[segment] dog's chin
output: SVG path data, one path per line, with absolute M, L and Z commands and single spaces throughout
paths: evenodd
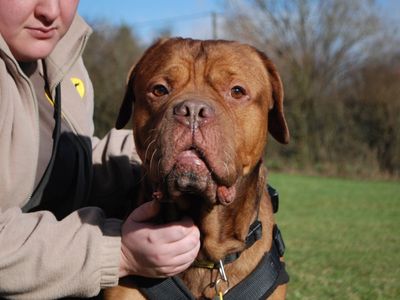
M 236 185 L 227 186 L 215 176 L 206 162 L 196 150 L 185 150 L 176 157 L 172 170 L 168 173 L 167 180 L 167 187 L 169 200 L 175 202 L 180 210 L 184 211 L 193 206 L 198 208 L 202 207 L 208 209 L 218 202 L 224 205 L 228 205 L 233 202 L 236 196 Z
M 212 177 L 212 174 L 205 162 L 195 150 L 187 150 L 180 153 L 176 158 L 172 169 L 167 176 L 168 188 L 169 195 L 173 198 L 178 199 L 184 196 L 189 196 L 205 198 L 211 202 L 215 201 L 215 192 L 217 186 Z

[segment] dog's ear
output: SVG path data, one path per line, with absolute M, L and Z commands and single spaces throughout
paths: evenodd
M 271 135 L 279 142 L 283 144 L 289 143 L 290 137 L 288 126 L 284 115 L 283 106 L 283 99 L 284 95 L 283 90 L 283 85 L 280 77 L 274 65 L 268 57 L 262 52 L 258 51 L 261 58 L 268 73 L 272 89 L 272 93 L 273 105 L 269 112 L 268 117 L 268 129 Z
M 138 68 L 147 57 L 150 56 L 153 51 L 158 47 L 166 42 L 171 39 L 162 38 L 155 41 L 153 45 L 148 48 L 143 55 L 139 62 L 130 69 L 127 81 L 125 94 L 120 109 L 115 126 L 117 129 L 121 129 L 128 123 L 131 118 L 133 110 L 134 96 L 135 98 L 134 92 L 134 88 L 136 73 L 136 71 Z
M 119 112 L 116 123 L 115 125 L 116 129 L 122 129 L 129 121 L 132 115 L 134 98 L 134 89 L 133 84 L 134 86 L 135 70 L 135 66 L 132 66 L 128 74 L 125 93 Z

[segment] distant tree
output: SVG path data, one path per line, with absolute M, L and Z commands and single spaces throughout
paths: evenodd
M 370 0 L 287 0 L 283 1 L 261 0 L 235 1 L 226 1 L 226 30 L 230 38 L 238 39 L 249 42 L 267 53 L 277 65 L 284 82 L 286 109 L 293 142 L 288 148 L 280 149 L 280 156 L 289 159 L 298 166 L 310 165 L 318 168 L 325 164 L 325 171 L 342 172 L 350 172 L 367 164 L 371 165 L 371 157 L 383 171 L 393 172 L 393 165 L 389 166 L 381 163 L 383 155 L 392 151 L 375 150 L 380 147 L 369 145 L 364 138 L 368 133 L 362 122 L 356 119 L 357 114 L 345 99 L 354 98 L 343 93 L 350 93 L 348 87 L 354 84 L 352 76 L 356 73 L 361 76 L 361 71 L 367 63 L 394 53 L 396 48 L 393 36 L 385 34 L 387 29 L 374 1 Z M 379 99 L 370 97 L 366 90 L 359 90 L 355 98 L 359 99 L 362 93 L 372 102 Z M 387 124 L 388 112 L 382 114 L 378 122 L 384 128 Z M 363 76 L 364 89 L 375 79 Z M 394 101 L 400 101 L 399 96 L 392 87 L 390 93 Z M 396 133 L 389 130 L 390 137 L 385 141 L 395 140 Z M 386 72 L 385 76 L 398 80 L 394 73 Z M 387 82 L 380 81 L 384 90 Z M 384 159 L 392 164 L 395 159 Z
M 380 169 L 393 175 L 400 176 L 400 86 L 399 82 L 400 78 L 400 53 L 389 60 L 385 59 L 367 62 L 361 69 L 352 72 L 351 80 L 344 86 L 345 104 L 347 111 L 351 114 L 350 118 L 354 121 L 357 139 L 362 140 L 369 149 L 375 153 Z
M 137 61 L 143 50 L 133 32 L 131 28 L 125 25 L 117 26 L 113 26 L 104 21 L 92 24 L 94 31 L 88 42 L 87 46 L 84 53 L 84 61 L 94 86 L 95 102 L 94 120 L 95 122 L 95 134 L 101 137 L 114 126 L 115 122 L 124 93 L 126 80 L 130 67 Z

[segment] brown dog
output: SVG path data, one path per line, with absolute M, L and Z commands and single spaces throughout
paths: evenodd
M 266 183 L 265 169 L 262 164 L 268 131 L 280 143 L 288 143 L 289 134 L 283 111 L 283 92 L 281 80 L 274 66 L 265 55 L 251 46 L 229 41 L 203 41 L 177 38 L 159 41 L 148 50 L 131 72 L 124 100 L 116 126 L 122 128 L 131 118 L 133 101 L 133 131 L 138 154 L 142 160 L 144 179 L 140 199 L 158 198 L 163 203 L 170 203 L 178 212 L 191 216 L 200 229 L 202 244 L 196 264 L 179 276 L 180 287 L 194 298 L 227 298 L 239 283 L 254 284 L 247 278 L 261 264 L 263 257 L 272 252 L 274 224 L 272 205 L 265 187 Z M 108 299 L 137 299 L 141 293 L 137 290 L 139 279 L 128 277 L 121 281 L 120 286 L 105 292 Z M 286 284 L 280 284 L 275 273 L 274 286 L 258 295 L 229 296 L 234 299 L 285 298 Z M 254 238 L 255 220 L 261 220 L 263 230 L 257 230 L 259 237 Z M 243 284 L 236 292 L 246 289 Z M 262 290 L 259 285 L 252 290 Z M 140 289 L 147 296 L 152 294 Z M 285 272 L 281 267 L 277 273 Z

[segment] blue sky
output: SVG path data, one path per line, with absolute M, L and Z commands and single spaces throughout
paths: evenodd
M 138 36 L 145 42 L 152 41 L 160 30 L 167 27 L 176 35 L 197 38 L 211 38 L 212 31 L 211 26 L 212 21 L 211 12 L 216 12 L 221 11 L 222 1 L 218 0 L 153 0 L 143 1 L 121 0 L 81 0 L 77 10 L 87 21 L 106 20 L 114 24 L 119 24 L 124 23 L 133 26 Z
M 197 38 L 212 38 L 212 29 L 211 12 L 218 12 L 222 11 L 223 0 L 149 0 L 145 1 L 129 0 L 80 0 L 78 11 L 87 21 L 106 20 L 114 24 L 119 24 L 124 23 L 133 26 L 136 33 L 141 40 L 146 43 L 152 41 L 157 35 L 159 31 L 166 27 L 170 29 L 174 35 Z M 382 9 L 384 14 L 398 24 L 400 21 L 400 0 L 376 0 Z M 216 18 L 222 22 L 221 16 Z

